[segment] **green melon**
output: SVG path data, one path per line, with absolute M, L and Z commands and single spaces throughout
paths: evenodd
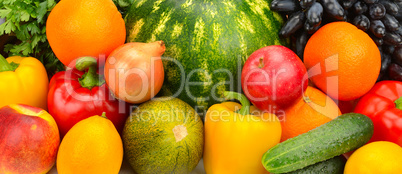
M 171 173 L 190 173 L 196 167 L 202 156 L 203 152 L 204 139 L 203 132 L 203 125 L 200 117 L 191 106 L 179 99 L 175 98 L 161 97 L 142 104 L 134 110 L 127 120 L 122 134 L 125 156 L 130 164 L 136 172 L 140 174 Z
M 204 111 L 210 106 L 223 99 L 223 91 L 227 90 L 241 92 L 240 77 L 242 66 L 250 54 L 258 49 L 268 45 L 284 45 L 286 41 L 280 40 L 278 34 L 283 22 L 282 16 L 270 10 L 269 6 L 270 0 L 134 0 L 125 17 L 127 32 L 127 42 L 150 42 L 162 40 L 166 43 L 166 51 L 164 55 L 165 79 L 161 94 L 177 97 L 188 103 L 197 110 Z

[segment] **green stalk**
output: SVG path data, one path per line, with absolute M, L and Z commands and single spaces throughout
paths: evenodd
M 100 86 L 104 84 L 105 82 L 105 80 L 98 74 L 97 73 L 97 60 L 92 57 L 82 57 L 76 61 L 76 69 L 80 71 L 84 71 L 88 69 L 88 70 L 80 79 L 79 77 L 79 82 L 81 86 L 86 88 L 91 89 L 96 86 Z
M 250 103 L 246 96 L 240 93 L 228 91 L 225 91 L 224 94 L 226 100 L 230 100 L 234 99 L 240 101 L 240 102 L 242 106 L 238 113 L 242 115 L 249 115 L 250 113 Z
M 109 118 L 106 117 L 106 113 L 104 112 L 103 111 L 101 117 L 107 119 Z
M 398 98 L 398 99 L 394 101 L 396 108 L 402 110 L 402 97 Z
M 10 71 L 14 71 L 18 66 L 18 64 L 14 63 L 10 63 L 12 64 L 8 63 L 8 62 L 1 54 L 0 56 L 0 72 Z

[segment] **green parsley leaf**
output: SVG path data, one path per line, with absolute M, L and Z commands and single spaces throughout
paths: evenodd
M 47 12 L 47 1 L 43 1 L 45 2 L 41 2 L 39 5 L 39 9 L 38 7 L 36 11 L 37 15 L 37 19 L 38 23 L 40 23 L 44 20 L 43 19 Z
M 0 0 L 0 18 L 5 18 L 6 20 L 4 23 L 0 24 L 0 36 L 6 35 L 10 38 L 3 48 L 5 53 L 9 56 L 13 56 L 14 55 L 34 57 L 41 61 L 44 65 L 50 78 L 56 71 L 64 70 L 64 66 L 56 57 L 51 49 L 46 37 L 46 21 L 50 12 L 59 0 Z

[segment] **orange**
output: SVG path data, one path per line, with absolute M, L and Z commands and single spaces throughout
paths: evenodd
M 381 66 L 381 58 L 379 50 L 374 42 L 366 33 L 347 22 L 334 22 L 326 25 L 321 28 L 309 39 L 304 52 L 304 62 L 310 78 L 315 85 L 331 97 L 335 99 L 344 101 L 356 99 L 360 97 L 369 91 L 375 83 L 379 74 Z
M 75 59 L 84 56 L 90 56 L 98 58 L 102 58 L 102 62 L 113 50 L 124 43 L 126 34 L 125 25 L 123 18 L 112 0 L 61 0 L 51 11 L 47 20 L 46 27 L 46 34 L 50 45 L 57 58 L 66 66 L 74 67 Z
M 394 143 L 385 141 L 376 141 L 378 142 L 373 142 L 365 145 L 356 150 L 349 158 L 346 163 L 345 167 L 344 174 L 398 174 L 402 173 L 402 148 L 398 145 Z
M 123 146 L 121 138 L 111 121 L 105 118 L 98 116 L 93 116 L 80 121 L 74 125 L 67 133 L 61 142 L 57 156 L 57 170 L 59 174 L 107 174 L 118 173 L 121 167 L 123 158 Z
M 334 101 L 329 97 L 319 90 L 313 87 L 308 86 L 302 98 L 296 104 L 289 108 L 284 111 L 285 112 L 284 117 L 281 121 L 282 131 L 281 141 L 284 141 L 288 139 L 309 131 L 321 125 L 330 121 L 340 115 L 342 115 L 338 107 Z

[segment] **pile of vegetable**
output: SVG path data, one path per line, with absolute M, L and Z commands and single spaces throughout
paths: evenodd
M 402 173 L 402 69 L 401 0 L 250 0 L 246 1 L 156 0 L 141 1 L 133 0 L 5 0 L 0 2 L 0 160 L 0 173 L 32 174 L 47 173 L 53 169 L 60 173 L 120 173 L 124 158 L 134 173 L 192 173 L 197 166 L 203 167 L 206 173 L 331 173 L 335 174 Z

